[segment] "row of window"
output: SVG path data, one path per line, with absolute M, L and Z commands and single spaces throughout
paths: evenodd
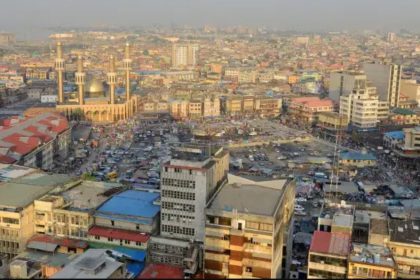
M 390 271 L 384 272 L 386 271 L 374 269 L 370 269 L 363 267 L 353 267 L 352 270 L 352 274 L 364 277 L 375 278 L 391 278 L 392 276 Z
M 175 210 L 187 212 L 194 213 L 195 211 L 195 206 L 193 205 L 177 203 L 162 201 L 162 209 L 169 210 Z
M 181 234 L 190 236 L 194 236 L 195 234 L 195 229 L 191 228 L 182 227 L 169 225 L 162 225 L 162 232 L 171 233 Z
M 195 200 L 195 193 L 183 192 L 168 190 L 162 190 L 162 197 L 174 198 L 178 199 L 191 200 Z
M 134 244 L 134 241 L 126 240 L 119 239 L 120 242 L 121 246 L 124 242 L 125 245 L 131 245 L 132 241 Z M 141 246 L 144 245 L 140 242 L 136 241 L 135 244 L 137 246 Z M 95 240 L 101 240 L 101 236 L 95 235 Z M 113 238 L 109 237 L 107 239 L 108 242 L 113 242 L 114 240 Z M 118 239 L 114 239 L 117 241 Z
M 12 224 L 19 224 L 19 219 L 11 218 L 7 217 L 3 217 L 2 220 L 3 223 Z
M 162 178 L 162 182 L 161 180 L 162 185 L 167 186 L 180 187 L 185 188 L 189 188 L 194 189 L 195 187 L 195 181 L 189 180 L 174 179 L 168 178 Z
M 1 229 L 0 234 L 0 236 L 18 237 L 19 235 L 19 231 L 15 230 L 5 229 Z
M 173 214 L 169 214 L 163 213 L 162 216 L 162 221 L 168 221 L 184 223 L 191 223 L 194 221 L 194 217 L 192 216 L 179 215 Z

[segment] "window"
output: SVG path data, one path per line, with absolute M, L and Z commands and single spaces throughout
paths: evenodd
M 251 273 L 252 273 L 252 267 L 246 267 L 246 272 Z
M 108 241 L 111 242 L 113 242 L 113 238 L 108 237 Z
M 137 231 L 138 229 L 139 231 L 140 227 L 137 223 L 136 228 Z
M 100 236 L 97 236 L 96 234 L 95 238 L 96 240 L 100 240 Z
M 136 244 L 136 246 L 142 246 L 142 243 L 137 241 Z
M 124 243 L 128 245 L 131 243 L 130 240 L 124 240 Z
M 114 226 L 115 224 L 113 220 L 111 220 L 111 225 Z

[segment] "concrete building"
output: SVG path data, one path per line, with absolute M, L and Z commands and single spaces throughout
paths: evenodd
M 93 242 L 104 243 L 110 245 L 117 245 L 141 249 L 146 249 L 150 235 L 159 233 L 159 212 L 160 208 L 157 204 L 160 197 L 159 193 L 136 190 L 127 190 L 113 196 L 99 207 L 93 215 L 94 222 L 94 226 L 89 229 L 88 236 L 89 241 Z
M 317 126 L 323 129 L 329 130 L 333 132 L 341 130 L 345 130 L 347 128 L 349 121 L 348 117 L 344 115 L 340 115 L 339 113 L 335 112 L 319 112 L 318 115 Z
M 229 162 L 229 154 L 223 148 L 199 147 L 181 147 L 174 150 L 171 160 L 163 165 L 161 171 L 161 228 L 160 232 L 163 237 L 169 237 L 187 240 L 204 241 L 205 215 L 205 206 L 220 185 L 226 180 Z
M 67 119 L 56 113 L 45 113 L 32 117 L 16 117 L 4 120 L 0 129 L 0 163 L 15 163 L 30 167 L 41 168 L 47 170 L 53 167 L 53 163 L 55 156 L 64 159 L 67 157 L 71 140 L 71 129 Z
M 340 165 L 345 166 L 351 166 L 359 168 L 369 167 L 372 166 L 376 166 L 377 162 L 377 161 L 376 157 L 372 154 L 367 152 L 366 150 L 362 150 L 361 152 L 351 151 L 344 151 L 339 154 L 339 161 Z
M 0 33 L 0 45 L 11 45 L 15 43 L 16 41 L 16 39 L 15 34 L 9 33 Z
M 334 72 L 330 75 L 329 98 L 338 104 L 340 101 L 340 97 L 346 95 L 354 93 L 364 93 L 366 86 L 367 81 L 366 80 L 366 75 L 361 73 L 353 72 Z
M 365 63 L 363 65 L 363 69 L 366 75 L 368 80 L 372 82 L 377 89 L 379 100 L 387 101 L 391 107 L 399 107 L 399 101 L 401 82 L 402 65 L 391 64 Z
M 418 278 L 420 274 L 420 245 L 417 241 L 420 237 L 420 222 L 417 220 L 409 220 L 392 219 L 389 221 L 390 239 L 387 245 L 392 251 L 394 259 L 397 264 L 398 270 L 398 278 Z
M 116 260 L 115 258 L 110 255 L 113 253 L 107 252 L 110 250 L 100 249 L 90 249 L 73 260 L 61 270 L 49 278 L 54 279 L 86 279 L 90 278 L 109 279 L 121 279 L 128 278 L 127 270 L 125 264 Z
M 222 100 L 221 106 L 225 114 L 231 116 L 254 115 L 262 117 L 275 117 L 281 114 L 282 106 L 282 99 L 275 97 L 269 97 L 255 96 L 249 95 L 247 96 L 229 96 Z
M 310 279 L 324 278 L 333 279 L 344 279 L 347 275 L 348 264 L 347 260 L 350 249 L 351 236 L 347 233 L 339 232 L 331 232 L 315 231 L 313 235 L 308 258 L 308 271 L 307 278 Z
M 257 182 L 230 175 L 228 181 L 209 203 L 206 210 L 205 269 L 206 278 L 287 278 L 292 238 L 289 238 L 293 230 L 292 221 L 294 202 L 294 185 L 293 181 L 279 180 Z M 262 200 L 263 204 L 252 203 L 255 199 Z
M 401 84 L 400 91 L 401 95 L 402 95 L 406 96 L 409 100 L 413 100 L 417 101 L 417 106 L 420 106 L 420 84 L 417 83 L 416 80 L 401 80 Z
M 361 94 L 357 94 L 351 93 L 351 94 L 340 96 L 340 115 L 345 115 L 350 121 L 351 125 L 357 128 L 362 130 L 371 129 L 376 127 L 378 122 L 378 105 L 379 101 L 377 95 L 369 95 L 365 93 Z
M 397 276 L 397 266 L 393 259 L 392 252 L 386 247 L 376 245 L 353 243 L 351 251 L 348 260 L 348 272 L 347 279 L 354 279 L 378 278 L 382 279 L 395 279 Z
M 292 98 L 289 103 L 288 111 L 296 120 L 301 121 L 307 123 L 311 123 L 315 122 L 317 117 L 318 113 L 323 112 L 332 112 L 334 109 L 334 105 L 332 99 L 321 99 L 318 97 L 300 97 L 296 98 Z
M 174 43 L 172 46 L 172 67 L 177 68 L 179 67 L 194 66 L 197 64 L 199 46 L 197 44 L 187 43 Z
M 3 165 L 1 172 L 6 176 L 1 179 L 6 181 L 0 183 L 0 254 L 4 254 L 11 258 L 24 250 L 27 242 L 35 232 L 34 219 L 35 221 L 34 200 L 43 196 L 49 192 L 70 182 L 72 180 L 66 175 L 49 175 L 34 169 L 24 167 L 16 166 Z

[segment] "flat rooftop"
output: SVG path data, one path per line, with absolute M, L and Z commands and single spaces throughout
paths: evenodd
M 254 181 L 229 174 L 228 177 L 228 183 L 222 187 L 208 207 L 208 209 L 231 212 L 235 209 L 239 213 L 245 213 L 266 216 L 273 216 L 277 208 L 283 193 L 283 187 L 287 184 L 287 180 Z M 256 203 L 257 200 L 260 203 Z
M 114 196 L 100 206 L 96 211 L 95 216 L 116 220 L 120 220 L 139 223 L 149 223 L 160 211 L 160 206 L 153 203 L 160 198 L 160 193 L 135 190 L 127 190 Z
M 116 183 L 112 183 L 89 181 L 82 181 L 80 184 L 60 194 L 68 202 L 72 202 L 72 205 L 68 208 L 84 211 L 88 211 L 97 207 L 107 200 L 108 196 L 104 195 L 104 193 L 115 188 L 121 187 L 123 185 Z
M 184 274 L 183 269 L 178 267 L 165 264 L 155 264 L 151 263 L 146 266 L 146 267 L 137 279 L 182 279 L 184 278 Z
M 350 254 L 349 259 L 353 262 L 362 263 L 380 266 L 384 266 L 393 268 L 396 267 L 396 263 L 394 261 L 392 256 L 392 252 L 386 247 L 376 245 L 366 244 L 352 243 L 353 249 Z
M 48 186 L 34 185 L 22 184 L 11 182 L 0 183 L 0 208 L 23 208 L 32 203 L 36 199 L 41 197 L 46 194 L 54 188 L 54 186 Z
M 16 179 L 20 177 L 34 172 L 38 172 L 38 170 L 36 169 L 31 168 L 23 166 L 16 165 L 4 164 L 0 163 L 0 182 L 3 181 L 8 181 L 14 179 Z

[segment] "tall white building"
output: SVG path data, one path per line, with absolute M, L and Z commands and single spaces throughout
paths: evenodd
M 189 43 L 181 44 L 175 43 L 172 47 L 172 66 L 175 67 L 195 66 L 197 63 L 197 58 L 199 47 L 197 44 L 187 44 Z
M 366 75 L 356 72 L 334 72 L 330 75 L 329 98 L 338 103 L 341 96 L 346 95 L 353 93 L 363 93 L 366 87 Z
M 171 160 L 163 165 L 161 172 L 161 236 L 166 237 L 186 240 L 203 242 L 205 234 L 205 208 L 207 203 L 218 188 L 227 177 L 229 165 L 229 153 L 222 148 L 200 147 L 179 147 L 173 152 Z
M 368 80 L 372 82 L 377 89 L 379 100 L 388 102 L 390 107 L 398 107 L 399 103 L 400 88 L 401 76 L 402 69 L 401 65 L 391 64 L 367 63 L 362 65 Z

